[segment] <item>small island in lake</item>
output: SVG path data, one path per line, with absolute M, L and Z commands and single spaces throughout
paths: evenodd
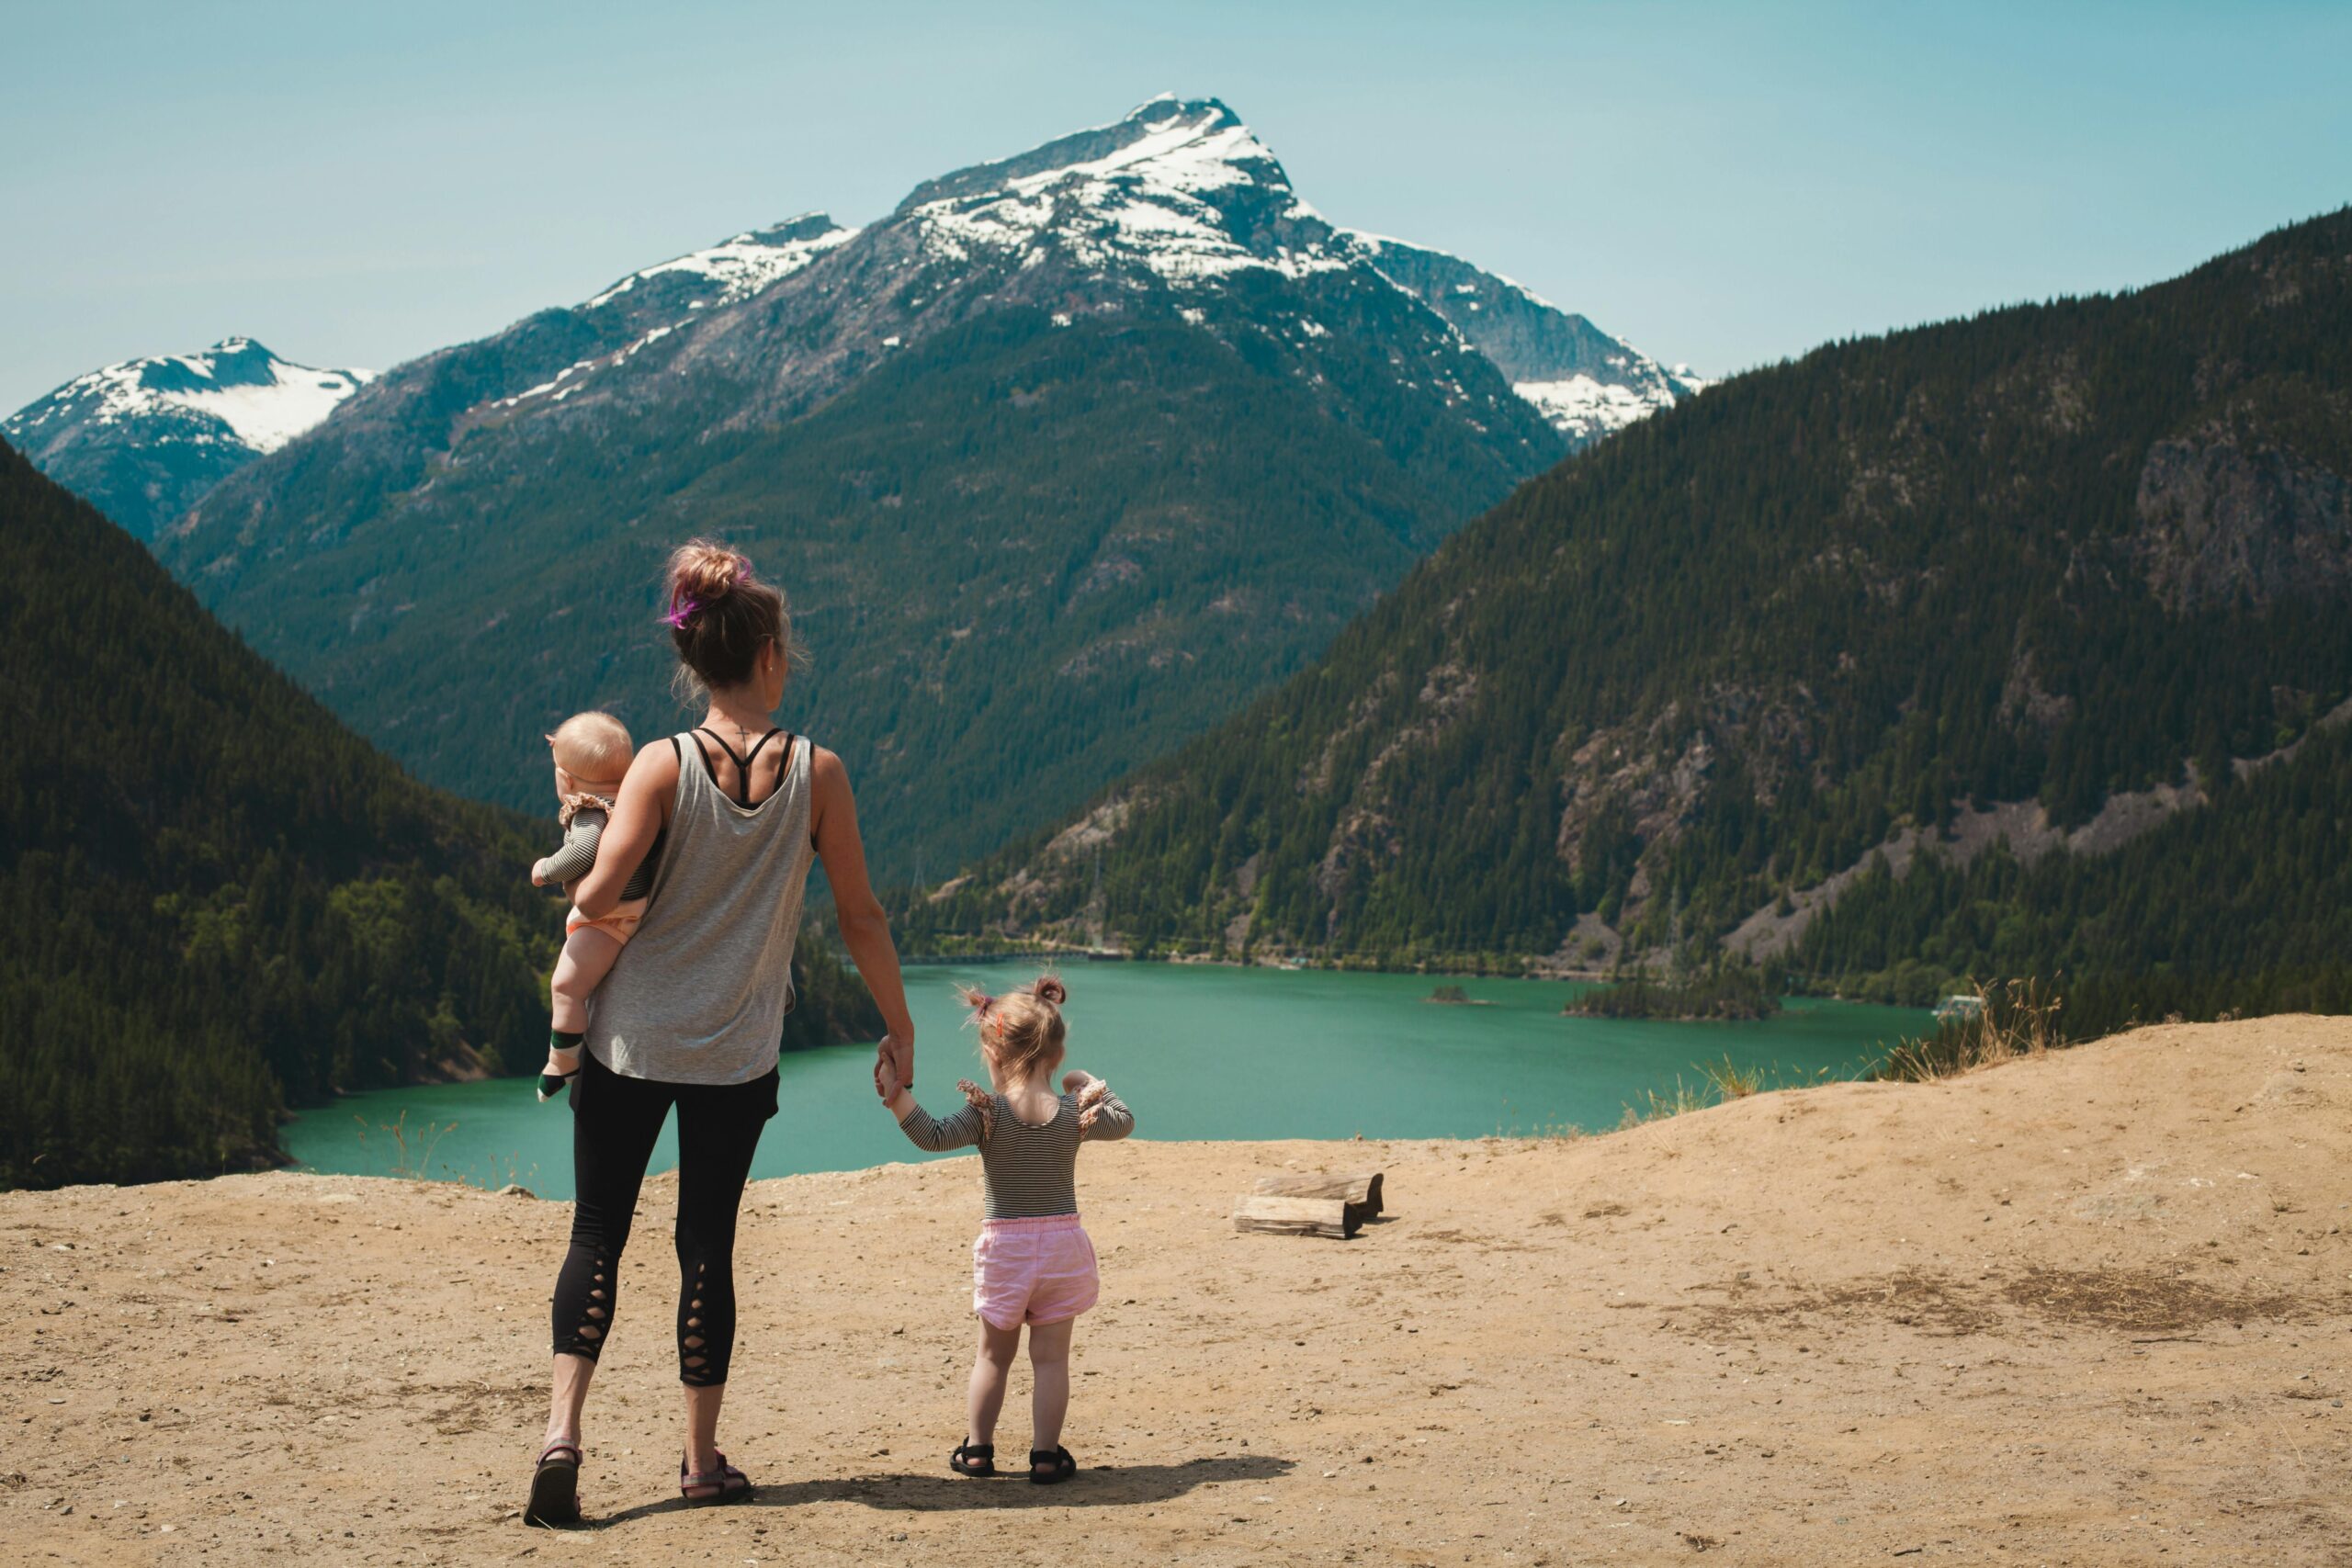
M 1461 985 L 1455 984 L 1442 984 L 1434 988 L 1425 1001 L 1436 1004 L 1462 1006 L 1485 1006 L 1493 1004 L 1486 1000 L 1471 998 Z
M 1654 980 L 1644 975 L 1609 984 L 1581 996 L 1563 1010 L 1564 1015 L 1591 1017 L 1673 1021 L 1753 1021 L 1768 1017 L 1781 1010 L 1778 988 L 1761 969 L 1727 966 L 1679 979 Z

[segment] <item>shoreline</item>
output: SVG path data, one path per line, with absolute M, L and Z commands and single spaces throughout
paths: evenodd
M 1409 967 L 1385 967 L 1367 963 L 1300 957 L 1239 959 L 1212 954 L 1171 953 L 1137 954 L 1121 950 L 1067 948 L 1015 949 L 971 954 L 930 953 L 899 954 L 902 966 L 938 966 L 962 963 L 989 964 L 1034 961 L 1045 964 L 1071 961 L 1277 971 L 1433 976 L 1449 979 L 1518 979 L 1589 984 L 1607 981 L 1607 969 L 1554 966 L 1540 959 L 1531 959 L 1521 968 L 1440 966 L 1451 962 L 1468 963 L 1459 958 Z

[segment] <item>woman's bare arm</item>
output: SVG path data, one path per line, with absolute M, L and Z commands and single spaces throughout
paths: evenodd
M 817 747 L 811 753 L 813 838 L 832 890 L 840 932 L 860 975 L 882 1013 L 888 1032 L 879 1051 L 899 1086 L 912 1083 L 914 1028 L 906 1005 L 899 964 L 885 911 L 870 886 L 850 781 L 836 754 Z
M 598 841 L 595 863 L 571 891 L 575 906 L 583 916 L 597 919 L 612 913 L 620 902 L 620 895 L 659 837 L 674 799 L 678 779 L 676 751 L 667 744 L 650 746 L 639 752 L 627 773 L 612 813 Z

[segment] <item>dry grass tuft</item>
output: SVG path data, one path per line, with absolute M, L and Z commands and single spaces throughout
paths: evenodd
M 1742 1068 L 1726 1054 L 1719 1063 L 1700 1064 L 1695 1069 L 1713 1089 L 1721 1102 L 1747 1098 L 1762 1090 L 1765 1086 L 1763 1071 L 1755 1067 Z
M 2038 1055 L 2068 1043 L 2057 1024 L 2064 999 L 2042 980 L 2026 978 L 1991 986 L 1977 983 L 1973 988 L 1977 1005 L 1973 1011 L 1946 1021 L 1929 1036 L 1900 1042 L 1874 1075 L 1881 1079 L 1917 1082 L 1933 1081 L 2023 1057 Z
M 1627 1103 L 1619 1125 L 1620 1130 L 1630 1129 L 1653 1122 L 1706 1108 L 1711 1103 L 1703 1090 L 1685 1083 L 1679 1073 L 1671 1094 L 1663 1095 L 1655 1090 L 1645 1091 L 1645 1101 L 1639 1105 Z

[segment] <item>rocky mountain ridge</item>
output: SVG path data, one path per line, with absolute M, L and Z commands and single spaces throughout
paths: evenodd
M 569 707 L 611 703 L 641 727 L 667 722 L 638 605 L 662 544 L 688 533 L 725 531 L 795 592 L 818 655 L 797 716 L 809 732 L 842 738 L 893 872 L 957 858 L 1032 824 L 1295 666 L 1455 525 L 1609 425 L 1582 414 L 1557 426 L 1513 379 L 1601 380 L 1647 408 L 1690 389 L 1587 323 L 1452 258 L 1337 229 L 1298 198 L 1277 160 L 1223 104 L 1163 98 L 1115 122 L 920 186 L 892 214 L 851 231 L 817 213 L 626 277 L 585 302 L 396 368 L 309 440 L 229 479 L 159 546 L 164 558 L 233 625 L 436 784 L 528 806 L 530 738 Z M 1018 712 L 1029 741 L 1008 759 L 994 736 Z M 521 684 L 482 705 L 487 669 Z

